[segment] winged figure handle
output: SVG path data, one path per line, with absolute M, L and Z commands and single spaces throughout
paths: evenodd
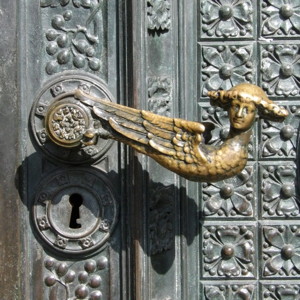
M 248 155 L 248 146 L 255 120 L 259 117 L 273 121 L 282 121 L 288 114 L 287 110 L 270 100 L 261 88 L 252 84 L 244 83 L 236 86 L 227 91 L 209 91 L 208 95 L 213 106 L 218 106 L 227 111 L 230 123 L 229 134 L 222 144 L 215 146 L 209 145 L 205 137 L 209 136 L 210 132 L 214 126 L 210 123 L 202 123 L 158 115 L 148 111 L 128 107 L 110 101 L 103 92 L 104 98 L 97 97 L 90 93 L 86 93 L 80 88 L 60 94 L 47 104 L 38 101 L 32 112 L 33 120 L 43 121 L 44 127 L 38 135 L 38 139 L 48 152 L 58 150 L 62 147 L 67 148 L 72 155 L 82 150 L 86 153 L 92 148 L 97 150 L 106 138 L 119 141 L 150 157 L 166 168 L 189 180 L 211 182 L 222 180 L 233 176 L 241 172 L 247 163 Z M 57 148 L 48 143 L 48 140 L 55 143 Z
M 80 90 L 75 91 L 74 97 L 91 110 L 93 118 L 100 120 L 102 126 L 96 130 L 87 130 L 84 136 L 83 143 L 92 143 L 97 137 L 117 140 L 132 147 L 139 152 L 152 158 L 164 167 L 189 180 L 196 181 L 214 182 L 231 177 L 241 172 L 247 163 L 249 142 L 252 132 L 252 126 L 257 116 L 274 121 L 282 121 L 288 114 L 287 110 L 270 100 L 260 87 L 247 83 L 243 83 L 227 91 L 212 91 L 208 92 L 212 105 L 221 107 L 229 112 L 230 130 L 228 136 L 220 146 L 212 146 L 205 143 L 204 135 L 210 128 L 209 124 L 168 117 L 155 114 L 148 111 L 131 108 L 89 95 Z

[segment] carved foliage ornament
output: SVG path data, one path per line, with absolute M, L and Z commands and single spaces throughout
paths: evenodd
M 276 284 L 264 285 L 263 288 L 263 295 L 264 299 L 269 300 L 279 300 L 283 299 L 298 300 L 299 298 L 300 290 L 300 286 L 295 284 L 290 284 L 286 283 L 288 284 L 282 284 L 274 285 Z
M 170 78 L 166 77 L 150 77 L 148 80 L 148 102 L 149 110 L 155 113 L 157 113 L 161 115 L 170 116 L 171 112 L 172 98 L 172 82 Z
M 40 0 L 40 3 L 41 7 L 49 7 L 47 6 L 53 7 L 62 6 L 62 7 L 67 5 L 71 2 L 74 6 L 78 8 L 79 7 L 90 8 L 93 2 L 93 0 Z
M 280 226 L 271 227 L 267 226 L 263 228 L 264 241 L 263 246 L 263 257 L 264 261 L 263 271 L 263 275 L 267 277 L 276 275 L 288 277 L 291 276 L 298 276 L 300 272 L 300 230 L 298 226 L 286 226 L 282 225 Z
M 248 300 L 254 299 L 255 289 L 256 288 L 252 285 L 243 285 L 236 284 L 232 285 L 227 285 L 209 286 L 205 286 L 205 292 L 204 290 L 206 300 L 224 300 L 228 299 L 233 300 L 243 299 Z
M 41 7 L 55 7 L 59 5 L 70 8 L 58 14 L 52 15 L 50 22 L 52 27 L 46 31 L 45 36 L 47 41 L 46 52 L 52 60 L 46 64 L 46 72 L 51 75 L 60 71 L 74 68 L 95 71 L 103 71 L 102 61 L 102 57 L 105 53 L 105 44 L 103 28 L 103 17 L 102 13 L 104 0 L 72 0 L 74 1 L 64 0 L 59 1 L 51 0 L 41 1 Z M 90 10 L 90 14 L 83 13 L 79 14 L 79 9 Z M 77 11 L 69 7 L 71 2 Z M 82 21 L 82 15 L 88 16 Z
M 283 96 L 294 96 L 299 95 L 300 91 L 300 45 L 295 43 L 292 45 L 264 45 L 262 51 L 262 64 L 261 71 L 262 73 L 263 87 L 269 95 L 276 96 L 274 95 Z
M 227 38 L 232 37 L 238 37 L 251 36 L 253 31 L 253 5 L 252 1 L 248 0 L 241 1 L 233 0 L 202 0 L 201 3 L 202 25 L 201 27 L 203 32 L 202 37 L 223 37 Z
M 299 216 L 299 204 L 297 203 L 295 190 L 296 172 L 295 167 L 290 165 L 284 166 L 262 166 L 262 187 L 263 213 L 264 217 L 280 216 L 282 217 Z
M 299 121 L 300 111 L 299 107 L 293 105 L 286 108 L 289 112 L 289 116 L 281 123 L 274 122 L 266 120 L 262 121 L 262 133 L 261 156 L 264 157 L 280 157 L 295 158 L 296 152 L 296 147 L 297 129 L 299 125 Z
M 147 4 L 148 28 L 150 30 L 169 30 L 171 26 L 170 0 L 147 0 Z
M 234 177 L 224 180 L 220 182 L 209 184 L 203 184 L 204 214 L 206 216 L 232 216 L 230 217 L 237 216 L 239 217 L 244 216 L 253 216 L 253 205 L 252 203 L 254 199 L 253 180 L 253 172 L 251 167 L 246 167 L 240 174 Z
M 215 90 L 222 89 L 227 90 L 238 84 L 245 82 L 245 81 L 252 82 L 253 78 L 253 65 L 251 61 L 252 59 L 252 45 L 246 45 L 244 46 L 216 46 L 218 47 L 206 46 L 202 46 L 202 55 L 203 59 L 202 66 L 202 80 L 204 81 L 203 90 L 203 95 L 206 95 L 208 90 Z
M 300 34 L 300 7 L 298 1 L 288 0 L 266 0 L 262 2 L 263 25 L 262 23 L 262 34 L 266 36 L 274 35 L 276 36 L 291 35 Z
M 216 227 L 212 226 L 205 229 L 203 236 L 204 238 L 203 244 L 204 266 L 204 273 L 205 277 L 213 277 L 217 276 L 224 277 L 254 277 L 254 254 L 255 250 L 254 245 L 254 237 L 253 228 L 245 226 L 220 226 Z

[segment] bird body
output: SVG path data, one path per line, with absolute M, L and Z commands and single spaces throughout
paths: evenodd
M 222 180 L 233 176 L 241 172 L 247 163 L 248 153 L 248 147 L 249 139 L 251 135 L 251 131 L 248 132 L 242 134 L 243 136 L 237 136 L 227 139 L 223 144 L 214 147 L 200 143 L 192 152 L 192 158 L 189 160 L 180 159 L 180 154 L 166 158 L 166 156 L 156 152 L 146 154 L 168 169 L 191 181 L 198 181 L 213 182 Z

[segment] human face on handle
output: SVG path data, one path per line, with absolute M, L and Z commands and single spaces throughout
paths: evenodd
M 238 130 L 243 131 L 250 129 L 255 119 L 256 113 L 256 108 L 254 103 L 252 102 L 246 101 L 248 102 L 235 99 L 231 103 L 231 105 L 229 109 L 229 116 L 231 127 Z

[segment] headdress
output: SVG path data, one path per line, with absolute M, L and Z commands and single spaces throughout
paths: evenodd
M 288 116 L 288 112 L 284 107 L 280 106 L 268 98 L 265 92 L 259 87 L 255 85 L 247 83 L 243 83 L 233 87 L 227 91 L 222 90 L 216 91 L 209 91 L 208 94 L 211 100 L 211 104 L 215 106 L 219 106 L 226 109 L 230 106 L 232 100 L 236 99 L 242 102 L 250 102 L 254 103 L 257 109 L 259 117 L 273 121 L 282 121 Z

